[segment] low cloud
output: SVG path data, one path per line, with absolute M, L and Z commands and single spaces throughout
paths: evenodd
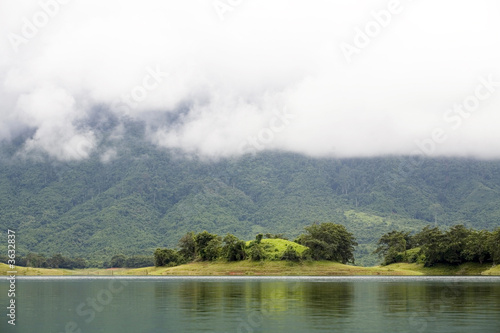
M 416 154 L 500 158 L 500 38 L 499 3 L 494 0 L 399 1 L 284 1 L 252 1 L 214 8 L 212 2 L 199 0 L 170 2 L 147 0 L 140 3 L 131 1 L 82 1 L 43 0 L 0 3 L 0 46 L 3 51 L 0 58 L 0 140 L 10 140 L 27 128 L 34 132 L 24 145 L 24 152 L 40 150 L 62 160 L 81 160 L 93 153 L 103 137 L 112 137 L 108 144 L 124 135 L 120 120 L 131 119 L 145 123 L 147 138 L 159 146 L 210 157 L 231 156 L 267 150 L 281 150 L 316 156 L 372 156 L 392 154 Z M 96 112 L 117 119 L 112 131 L 96 122 Z M 117 151 L 110 146 L 100 155 L 104 163 L 115 158 Z M 355 45 L 359 50 L 346 62 L 345 44 Z M 482 98 L 469 111 L 464 103 L 471 103 L 479 88 Z M 366 39 L 363 45 L 356 45 L 356 38 Z M 465 111 L 459 111 L 455 105 L 465 105 Z

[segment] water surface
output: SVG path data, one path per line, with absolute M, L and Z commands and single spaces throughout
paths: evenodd
M 165 277 L 132 278 L 102 277 L 86 278 L 62 277 L 56 278 L 34 277 L 18 277 L 16 291 L 16 328 L 7 325 L 8 282 L 4 279 L 0 280 L 1 310 L 0 332 L 52 333 L 67 332 L 104 332 L 108 333 L 141 332 L 346 332 L 500 332 L 500 278 L 480 277 L 439 278 L 423 277 L 375 277 L 293 278 L 275 277 L 261 278 L 228 277 L 206 278 Z

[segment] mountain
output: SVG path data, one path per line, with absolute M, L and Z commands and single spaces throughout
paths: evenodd
M 331 221 L 345 225 L 356 237 L 359 244 L 356 254 L 357 263 L 367 265 L 378 263 L 378 258 L 370 254 L 381 235 L 391 230 L 419 230 L 428 224 L 446 227 L 460 223 L 479 229 L 494 229 L 500 222 L 500 161 L 482 161 L 470 159 L 390 157 L 347 159 L 321 159 L 280 152 L 267 152 L 230 159 L 202 159 L 171 150 L 162 150 L 143 139 L 143 134 L 131 131 L 119 142 L 103 141 L 100 148 L 91 158 L 77 162 L 61 162 L 40 154 L 22 154 L 23 139 L 2 144 L 0 148 L 0 228 L 4 233 L 8 228 L 16 231 L 18 255 L 31 251 L 48 254 L 60 253 L 67 256 L 82 256 L 94 262 L 105 260 L 118 253 L 131 254 L 150 254 L 158 247 L 173 247 L 186 231 L 206 231 L 222 235 L 232 233 L 245 240 L 253 239 L 258 232 L 283 233 L 291 239 L 303 232 L 303 228 L 311 223 Z M 99 151 L 115 151 L 115 157 L 104 163 Z M 1 253 L 6 253 L 6 242 L 1 242 Z

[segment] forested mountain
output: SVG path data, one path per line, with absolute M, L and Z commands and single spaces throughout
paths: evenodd
M 258 232 L 281 233 L 292 239 L 302 232 L 304 227 L 314 222 L 335 222 L 345 225 L 356 237 L 359 244 L 356 254 L 357 264 L 374 264 L 379 260 L 371 254 L 380 236 L 394 229 L 416 231 L 429 224 L 445 227 L 461 223 L 469 227 L 491 230 L 500 223 L 500 162 L 443 158 L 417 160 L 401 157 L 350 159 L 317 159 L 289 153 L 269 152 L 229 159 L 207 160 L 157 148 L 144 140 L 142 131 L 130 128 L 126 136 L 117 142 L 103 140 L 99 152 L 112 148 L 116 153 L 115 158 L 103 163 L 98 151 L 89 159 L 78 162 L 60 162 L 41 155 L 21 155 L 23 140 L 2 144 L 0 155 L 0 226 L 3 233 L 8 228 L 16 230 L 18 254 L 25 254 L 30 251 L 48 254 L 60 253 L 67 256 L 82 256 L 95 262 L 110 258 L 114 254 L 152 254 L 157 247 L 173 247 L 187 231 L 199 232 L 204 230 L 221 235 L 231 233 L 243 239 L 253 239 Z M 1 242 L 1 251 L 6 253 L 6 242 Z

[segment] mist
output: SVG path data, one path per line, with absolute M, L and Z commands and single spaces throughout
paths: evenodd
M 500 4 L 497 0 L 387 1 L 276 0 L 164 1 L 95 1 L 42 0 L 0 3 L 0 136 L 0 140 L 10 141 L 29 128 L 33 133 L 23 145 L 23 152 L 41 151 L 61 160 L 83 160 L 95 151 L 104 137 L 121 137 L 118 124 L 111 133 L 99 124 L 99 111 L 119 121 L 131 119 L 143 122 L 147 139 L 160 148 L 178 149 L 186 153 L 209 157 L 230 157 L 270 150 L 288 151 L 316 157 L 364 157 L 386 155 L 463 156 L 482 158 L 500 158 L 500 19 Z M 116 155 L 110 147 L 101 153 L 101 160 L 108 161 Z

